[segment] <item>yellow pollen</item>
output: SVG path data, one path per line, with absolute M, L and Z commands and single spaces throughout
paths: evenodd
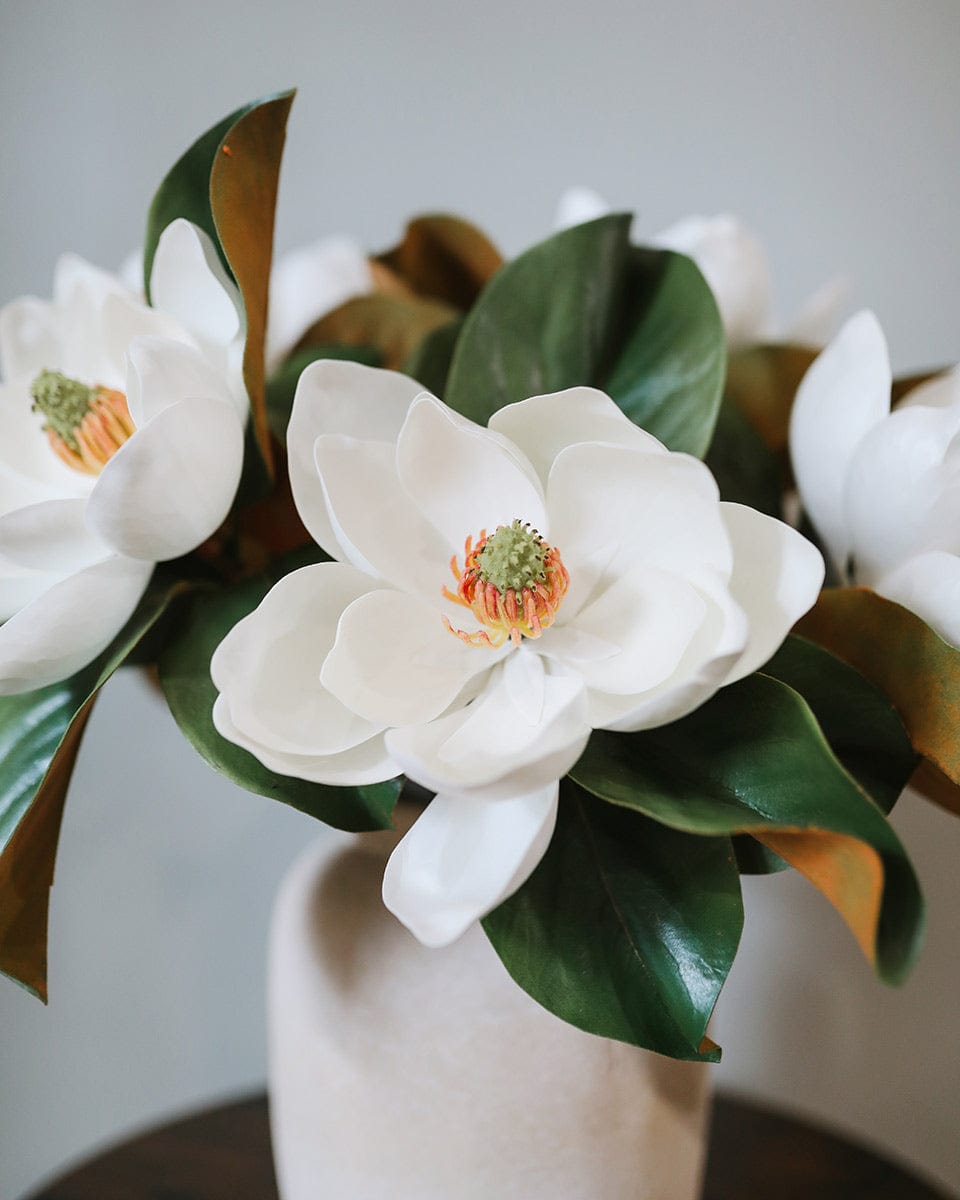
M 520 644 L 522 637 L 537 638 L 552 624 L 569 584 L 569 576 L 557 549 L 548 545 L 534 532 L 531 536 L 537 539 L 538 562 L 542 554 L 542 570 L 524 587 L 500 587 L 486 576 L 483 565 L 485 549 L 492 540 L 483 529 L 475 546 L 471 535 L 467 537 L 464 547 L 464 565 L 461 570 L 456 554 L 450 559 L 450 569 L 456 581 L 455 591 L 443 586 L 444 597 L 470 610 L 484 628 L 471 633 L 455 627 L 446 616 L 443 620 L 448 630 L 469 645 L 493 648 L 501 646 L 509 638 L 515 646 Z

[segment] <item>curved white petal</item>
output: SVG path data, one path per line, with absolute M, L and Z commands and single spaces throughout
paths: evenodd
M 784 332 L 784 339 L 796 343 L 818 347 L 824 346 L 834 334 L 839 324 L 840 316 L 850 290 L 849 280 L 844 277 L 837 277 L 822 285 L 805 301 L 800 311 Z
M 53 285 L 53 298 L 56 305 L 70 306 L 78 303 L 98 311 L 109 296 L 129 294 L 127 289 L 118 277 L 95 266 L 75 253 L 65 253 L 59 257 L 55 265 Z
M 423 389 L 417 382 L 398 372 L 383 370 L 345 361 L 321 360 L 310 364 L 300 375 L 287 431 L 288 469 L 295 503 L 301 519 L 315 541 L 332 556 L 342 559 L 346 556 L 333 531 L 314 454 L 317 438 L 325 434 L 339 434 L 358 439 L 395 443 L 411 403 Z
M 898 411 L 902 411 L 917 406 L 945 408 L 960 404 L 960 365 L 941 373 L 911 389 L 901 402 Z
M 305 331 L 320 317 L 353 297 L 373 290 L 373 281 L 368 258 L 359 243 L 350 238 L 334 236 L 324 238 L 279 257 L 271 272 L 267 337 L 267 370 L 272 370 L 293 347 Z
M 150 294 L 154 306 L 172 315 L 194 335 L 213 343 L 227 344 L 240 334 L 242 305 L 237 288 L 226 274 L 210 237 L 197 226 L 180 217 L 166 226 L 159 239 L 151 271 Z
M 129 410 L 137 428 L 141 428 L 161 412 L 182 400 L 200 397 L 215 397 L 234 408 L 234 398 L 223 373 L 195 347 L 169 338 L 143 336 L 132 340 L 127 348 L 126 395 Z
M 6 621 L 18 611 L 39 596 L 60 579 L 56 574 L 27 569 L 8 562 L 0 557 L 0 622 Z
M 606 640 L 614 646 L 614 653 L 579 663 L 579 668 L 588 687 L 596 691 L 635 696 L 657 686 L 673 675 L 706 616 L 708 603 L 697 589 L 682 579 L 643 563 L 617 579 L 579 613 L 571 624 L 555 631 L 562 634 L 571 629 L 598 640 Z M 551 633 L 550 629 L 543 637 L 542 652 L 551 655 Z
M 881 595 L 900 604 L 917 614 L 941 636 L 955 647 L 960 648 L 960 557 L 939 550 L 919 555 L 900 564 L 877 582 L 876 591 Z
M 519 888 L 540 861 L 553 834 L 557 812 L 558 784 L 554 782 L 538 790 L 502 800 L 456 793 L 438 793 L 395 849 L 386 866 L 383 883 L 383 903 L 426 946 L 437 947 L 449 944 Z
M 815 602 L 822 584 L 825 570 L 822 556 L 815 546 L 795 530 L 781 522 L 743 505 L 724 502 L 720 506 L 734 551 L 734 567 L 729 586 L 732 596 L 746 613 L 749 621 L 749 639 L 745 650 L 725 680 L 728 684 L 744 677 L 764 664 L 781 644 L 792 626 Z
M 557 619 L 568 624 L 585 603 L 621 575 L 639 565 L 648 565 L 687 578 L 690 566 L 710 566 L 729 574 L 732 562 L 729 541 L 719 514 L 717 485 L 708 469 L 698 460 L 682 454 L 653 454 L 630 447 L 585 443 L 569 447 L 558 455 L 550 475 L 547 492 L 552 544 L 557 547 L 570 574 L 570 585 Z
M 402 771 L 385 749 L 384 735 L 379 733 L 370 738 L 331 755 L 300 755 L 275 749 L 272 745 L 265 745 L 250 737 L 234 724 L 225 697 L 220 695 L 215 702 L 213 712 L 213 724 L 221 736 L 251 753 L 266 767 L 275 773 L 331 786 L 359 786 L 381 782 L 395 777 Z
M 652 435 L 641 429 L 628 418 L 610 397 L 598 389 L 583 386 L 534 397 L 503 407 L 491 416 L 488 427 L 509 439 L 526 455 L 544 486 L 556 456 L 570 445 L 585 442 L 599 442 L 627 446 L 652 453 L 667 454 L 667 449 Z
M 527 707 L 516 702 L 517 676 L 527 673 L 517 656 L 533 652 L 524 647 L 512 651 L 492 674 L 482 693 L 469 705 L 426 724 L 390 730 L 387 734 L 387 747 L 409 777 L 434 791 L 483 789 L 485 794 L 499 798 L 538 789 L 563 776 L 581 755 L 589 736 L 585 691 L 579 675 L 549 673 L 544 677 L 540 721 L 532 722 Z
M 466 644 L 444 627 L 439 610 L 410 595 L 383 588 L 358 597 L 342 613 L 333 647 L 322 666 L 321 681 L 346 707 L 374 723 L 391 727 L 429 722 L 446 710 L 473 676 L 494 666 L 501 654 Z
M 554 220 L 554 230 L 560 230 L 593 220 L 610 212 L 610 206 L 603 197 L 593 190 L 582 186 L 576 186 L 567 189 L 560 197 Z
M 8 381 L 22 375 L 32 378 L 40 371 L 57 363 L 60 357 L 60 340 L 58 322 L 52 305 L 35 297 L 24 297 L 6 304 L 0 311 L 0 376 Z
M 421 597 L 437 608 L 442 602 L 442 588 L 454 586 L 449 564 L 450 548 L 400 484 L 394 444 L 329 434 L 318 437 L 315 446 L 316 465 L 327 506 L 327 515 L 343 556 L 357 567 Z
M 99 334 L 100 352 L 108 364 L 109 375 L 115 379 L 123 379 L 127 372 L 127 357 L 133 339 L 164 339 L 167 344 L 196 345 L 179 321 L 161 310 L 149 307 L 134 297 L 119 294 L 107 297 L 102 307 Z M 86 381 L 90 383 L 106 382 L 98 378 Z
M 791 460 L 803 506 L 825 542 L 835 565 L 842 573 L 851 546 L 842 502 L 846 476 L 855 452 L 867 434 L 889 412 L 891 373 L 885 338 L 874 314 L 864 310 L 850 319 L 808 370 L 797 392 L 791 415 L 789 436 Z
M 914 405 L 895 412 L 872 428 L 860 443 L 850 463 L 843 493 L 844 511 L 856 580 L 869 584 L 903 560 L 926 550 L 960 551 L 960 497 L 957 493 L 957 471 L 950 448 L 960 422 L 960 405 L 931 407 Z
M 330 757 L 370 739 L 382 728 L 349 710 L 321 684 L 321 669 L 334 643 L 338 622 L 345 609 L 375 583 L 351 566 L 334 562 L 304 567 L 285 576 L 270 590 L 256 609 L 232 628 L 211 658 L 211 676 L 223 700 L 238 735 L 263 748 L 256 752 L 263 762 L 265 753 L 318 759 Z
M 691 216 L 680 220 L 651 239 L 651 244 L 687 255 L 696 263 L 715 296 L 728 342 L 732 347 L 748 345 L 761 339 L 767 326 L 771 297 L 771 283 L 768 263 L 761 243 L 738 219 L 727 213 L 711 217 Z
M 110 556 L 111 548 L 88 529 L 85 523 L 85 500 L 79 498 L 43 501 L 16 509 L 0 517 L 0 556 L 21 567 L 39 571 L 56 573 L 61 576 L 78 571 Z
M 152 573 L 152 565 L 116 556 L 88 567 L 54 584 L 0 626 L 0 695 L 31 690 L 68 677 L 84 667 L 106 648 L 133 613 Z
M 476 539 L 482 529 L 492 532 L 516 519 L 526 522 L 544 534 L 549 534 L 542 488 L 529 461 L 510 441 L 467 420 L 425 392 L 412 403 L 397 443 L 397 467 L 402 484 L 431 523 L 441 532 L 451 550 L 460 550 L 468 534 Z
M 90 527 L 111 546 L 132 557 L 159 562 L 185 554 L 210 536 L 226 518 L 239 483 L 243 458 L 244 431 L 231 404 L 217 398 L 199 397 L 183 400 L 157 414 L 113 455 L 102 471 L 88 501 L 87 518 Z

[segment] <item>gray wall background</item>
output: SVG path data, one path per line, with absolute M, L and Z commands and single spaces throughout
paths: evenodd
M 734 211 L 758 231 L 771 251 L 781 312 L 788 315 L 815 286 L 841 271 L 853 281 L 852 302 L 877 310 L 901 370 L 960 358 L 957 198 L 960 193 L 960 9 L 954 1 L 835 0 L 662 3 L 596 0 L 564 10 L 544 0 L 467 6 L 426 2 L 287 3 L 0 0 L 0 303 L 26 292 L 48 295 L 54 259 L 67 248 L 112 267 L 139 242 L 147 203 L 162 174 L 197 133 L 245 100 L 296 83 L 277 229 L 281 250 L 327 232 L 350 232 L 375 249 L 389 244 L 416 211 L 449 209 L 474 218 L 510 253 L 545 235 L 562 188 L 584 182 L 639 214 L 638 229 L 651 232 L 688 212 Z M 264 1079 L 263 958 L 271 896 L 287 864 L 309 839 L 325 835 L 307 819 L 228 786 L 194 757 L 145 681 L 130 673 L 111 682 L 92 720 L 68 803 L 53 899 L 49 1009 L 0 980 L 0 1195 L 16 1197 L 65 1163 L 139 1125 Z M 876 983 L 831 909 L 796 877 L 747 881 L 747 933 L 715 1022 L 726 1053 L 718 1081 L 861 1136 L 960 1191 L 960 1036 L 957 1029 L 960 823 L 908 796 L 895 818 L 925 884 L 930 910 L 928 948 L 910 984 L 895 993 Z

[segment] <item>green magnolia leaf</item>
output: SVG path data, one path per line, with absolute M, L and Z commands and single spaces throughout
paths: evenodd
M 264 395 L 264 347 L 275 208 L 280 164 L 293 92 L 287 92 L 245 105 L 202 135 L 176 163 L 159 187 L 150 208 L 145 239 L 144 266 L 147 295 L 154 257 L 161 233 L 171 221 L 181 216 L 200 226 L 211 237 L 227 270 L 237 282 L 243 301 L 246 325 L 243 365 L 244 382 L 250 399 L 253 434 L 268 475 L 273 467 Z M 248 478 L 243 488 L 248 494 L 257 490 Z
M 931 797 L 960 816 L 960 739 L 956 736 L 960 723 L 960 650 L 947 643 L 917 615 L 865 588 L 825 588 L 813 609 L 798 623 L 797 630 L 808 639 L 831 651 L 873 682 L 890 699 L 902 719 L 916 753 L 922 755 L 951 786 L 929 788 Z
M 382 356 L 373 347 L 347 346 L 340 344 L 318 344 L 292 354 L 269 379 L 266 386 L 266 400 L 268 420 L 272 434 L 281 444 L 285 444 L 286 432 L 298 381 L 304 369 L 313 362 L 322 359 L 333 359 L 353 361 L 369 366 L 378 367 L 382 365 Z
M 484 284 L 499 269 L 503 260 L 498 250 L 480 230 L 460 218 L 445 213 L 419 216 L 409 223 L 398 246 L 378 256 L 376 261 L 387 267 L 418 295 L 445 301 L 462 310 L 469 309 Z
M 443 398 L 455 349 L 463 324 L 461 319 L 439 327 L 425 337 L 402 366 L 403 372 L 420 383 L 435 396 Z
M 513 979 L 546 1009 L 579 1028 L 682 1059 L 716 1061 L 720 1052 L 706 1036 L 706 1024 L 735 955 L 744 919 L 739 882 L 729 839 L 682 834 L 627 810 L 600 803 L 569 781 L 564 781 L 556 829 L 546 854 L 523 887 L 483 920 L 484 929 Z
M 596 731 L 571 776 L 584 788 L 609 802 L 631 808 L 680 831 L 717 836 L 747 832 L 803 873 L 838 909 L 880 976 L 887 982 L 900 982 L 907 975 L 919 948 L 923 924 L 923 904 L 916 877 L 896 834 L 882 813 L 834 756 L 807 703 L 797 692 L 774 678 L 756 674 L 719 691 L 713 699 L 684 719 L 643 733 L 624 734 Z
M 731 401 L 725 399 L 721 405 L 713 438 L 705 460 L 716 480 L 723 500 L 743 504 L 777 518 L 782 518 L 781 500 L 783 484 L 781 464 L 740 411 Z
M 245 750 L 222 738 L 213 726 L 212 711 L 217 694 L 208 669 L 213 652 L 235 623 L 254 609 L 272 585 L 270 580 L 259 578 L 228 590 L 196 595 L 178 623 L 176 631 L 168 641 L 159 661 L 160 681 L 173 716 L 192 745 L 211 766 L 249 791 L 286 803 L 337 828 L 354 831 L 389 828 L 402 781 L 398 779 L 372 785 L 353 787 L 325 786 L 273 773 Z
M 158 572 L 133 616 L 108 649 L 97 660 L 71 678 L 32 692 L 0 698 L 0 969 L 45 1001 L 47 994 L 47 931 L 49 896 L 66 793 L 84 728 L 100 688 L 186 587 Z
M 502 267 L 488 284 L 467 317 L 454 354 L 445 399 L 456 410 L 483 425 L 498 408 L 531 396 L 589 383 L 608 391 L 628 416 L 675 449 L 703 455 L 709 444 L 719 405 L 724 373 L 725 343 L 714 296 L 691 260 L 668 251 L 632 248 L 629 244 L 629 215 L 613 215 L 564 230 Z

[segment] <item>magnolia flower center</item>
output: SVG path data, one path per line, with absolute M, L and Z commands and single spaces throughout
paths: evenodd
M 84 474 L 98 475 L 109 460 L 134 432 L 135 428 L 123 393 L 99 385 L 91 387 L 55 371 L 42 370 L 31 385 L 32 411 L 42 413 L 45 419 L 43 427 L 52 450 L 69 467 Z
M 500 526 L 490 538 L 483 529 L 475 546 L 471 535 L 467 537 L 464 548 L 464 565 L 461 571 L 456 555 L 450 561 L 451 570 L 457 581 L 456 592 L 444 587 L 443 592 L 447 598 L 470 609 L 484 628 L 472 633 L 457 629 L 444 617 L 446 628 L 469 645 L 498 647 L 509 638 L 518 646 L 522 637 L 537 638 L 552 624 L 569 583 L 569 576 L 557 550 L 544 542 L 539 532 L 520 520 L 515 520 L 508 526 Z

